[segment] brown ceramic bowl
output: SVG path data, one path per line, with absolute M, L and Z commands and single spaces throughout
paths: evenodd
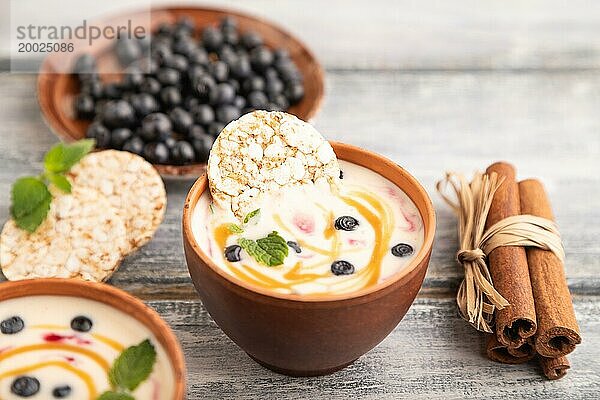
M 320 65 L 310 50 L 298 39 L 280 27 L 268 21 L 241 13 L 219 8 L 189 7 L 171 7 L 169 8 L 153 8 L 150 13 L 151 26 L 149 31 L 153 31 L 160 23 L 176 21 L 179 17 L 186 16 L 192 18 L 198 27 L 217 24 L 224 16 L 232 16 L 236 18 L 241 32 L 254 31 L 262 36 L 266 45 L 271 48 L 285 48 L 304 76 L 305 96 L 299 103 L 291 107 L 286 111 L 306 121 L 311 120 L 320 108 L 324 93 L 324 74 Z M 70 74 L 58 73 L 52 65 L 73 65 L 74 56 L 69 53 L 54 53 L 45 59 L 40 69 L 37 86 L 37 97 L 44 118 L 49 126 L 62 140 L 71 141 L 83 138 L 90 121 L 80 120 L 75 117 L 73 106 L 74 97 L 78 94 L 78 83 L 76 78 Z M 86 51 L 97 57 L 100 72 L 105 67 L 114 68 L 117 62 L 112 50 L 113 41 L 104 40 L 96 43 Z M 154 165 L 163 176 L 196 177 L 205 172 L 205 164 L 192 164 L 183 166 L 167 165 Z M 141 12 L 119 15 L 107 21 L 140 21 Z M 102 77 L 103 81 L 119 79 L 119 75 L 107 74 Z M 106 23 L 99 20 L 98 25 Z
M 151 331 L 163 347 L 170 358 L 174 370 L 175 392 L 171 400 L 184 400 L 186 395 L 186 372 L 184 356 L 177 339 L 169 327 L 155 311 L 136 298 L 121 290 L 107 284 L 89 282 L 73 279 L 60 279 L 44 278 L 40 279 L 7 282 L 0 283 L 0 302 L 10 299 L 40 295 L 71 296 L 97 301 L 103 303 L 134 317 Z
M 415 178 L 395 163 L 381 156 L 363 149 L 346 144 L 332 143 L 335 152 L 339 158 L 368 168 L 387 178 L 408 194 L 419 210 L 424 223 L 424 243 L 412 263 L 396 275 L 374 286 L 355 292 L 341 295 L 304 297 L 300 295 L 276 293 L 252 286 L 232 276 L 217 266 L 195 241 L 191 227 L 191 220 L 194 207 L 202 193 L 207 189 L 208 184 L 206 176 L 199 178 L 188 193 L 183 210 L 183 237 L 185 254 L 190 274 L 204 305 L 219 327 L 237 344 L 259 363 L 277 372 L 297 376 L 325 375 L 345 367 L 380 343 L 395 327 L 404 316 L 419 291 L 428 266 L 435 230 L 435 216 L 432 204 L 426 192 Z

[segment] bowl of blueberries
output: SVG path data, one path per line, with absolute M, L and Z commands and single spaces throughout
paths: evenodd
M 86 137 L 96 139 L 96 148 L 112 148 L 136 153 L 151 162 L 164 177 L 196 177 L 204 172 L 210 148 L 224 126 L 248 112 L 259 109 L 285 111 L 305 120 L 312 119 L 320 107 L 324 91 L 324 75 L 321 66 L 302 42 L 278 26 L 260 19 L 228 10 L 189 7 L 152 9 L 150 13 L 150 37 L 136 39 L 124 37 L 89 47 L 69 59 L 71 73 L 61 73 L 53 67 L 63 54 L 51 54 L 42 64 L 38 78 L 38 99 L 42 113 L 48 125 L 62 140 L 71 141 Z M 110 66 L 110 72 L 103 73 L 103 66 Z

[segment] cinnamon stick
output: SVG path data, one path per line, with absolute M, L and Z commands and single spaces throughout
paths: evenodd
M 498 341 L 496 335 L 493 334 L 488 336 L 486 347 L 486 353 L 489 359 L 498 362 L 509 364 L 520 364 L 528 361 L 534 358 L 536 354 L 534 348 L 526 341 L 521 347 L 510 349 Z
M 548 358 L 540 356 L 539 360 L 545 376 L 549 379 L 554 380 L 559 379 L 566 375 L 567 370 L 571 367 L 567 357 L 563 356 L 556 358 Z
M 526 250 L 537 318 L 537 331 L 535 337 L 535 347 L 539 355 L 550 358 L 556 358 L 572 352 L 577 344 L 581 343 L 580 331 L 576 320 L 570 293 L 567 285 L 563 263 L 555 254 L 550 251 L 531 247 Z M 552 220 L 554 219 L 550 203 L 543 186 L 539 180 L 530 179 L 519 182 L 520 201 L 522 214 L 528 214 Z
M 524 247 L 510 246 L 503 246 L 495 249 L 488 254 L 489 267 L 494 286 L 497 290 L 511 305 L 496 312 L 496 333 L 499 342 L 507 347 L 520 348 L 536 331 L 536 319 L 535 308 L 530 279 L 526 253 Z M 512 165 L 504 162 L 496 162 L 486 169 L 487 174 L 496 173 L 505 179 L 494 195 L 486 223 L 486 229 L 497 222 L 509 216 L 520 215 L 520 207 L 519 188 L 515 178 L 515 170 Z

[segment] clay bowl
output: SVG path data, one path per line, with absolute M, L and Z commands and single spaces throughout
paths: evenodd
M 174 22 L 180 17 L 186 16 L 192 18 L 198 27 L 217 24 L 224 16 L 232 16 L 236 18 L 241 32 L 254 31 L 262 36 L 266 45 L 271 48 L 285 48 L 304 76 L 305 94 L 303 100 L 286 111 L 306 121 L 311 120 L 320 109 L 324 93 L 324 72 L 312 52 L 298 39 L 280 27 L 265 20 L 242 13 L 220 8 L 190 7 L 170 7 L 168 8 L 153 8 L 150 12 L 150 24 L 149 31 L 153 31 L 161 22 Z M 44 119 L 52 131 L 63 140 L 68 142 L 83 138 L 90 121 L 79 120 L 74 116 L 73 101 L 78 92 L 78 82 L 75 76 L 59 72 L 55 66 L 73 65 L 75 55 L 71 53 L 54 53 L 47 57 L 42 64 L 39 73 L 37 85 L 37 97 Z M 115 70 L 116 58 L 112 53 L 113 41 L 106 40 L 97 42 L 91 47 L 86 47 L 85 51 L 97 57 L 100 72 L 104 69 Z M 197 177 L 205 171 L 206 164 L 192 164 L 184 166 L 164 165 L 154 165 L 164 177 Z M 105 21 L 98 21 L 96 25 L 108 24 L 119 25 L 110 21 L 137 21 L 136 26 L 148 20 L 144 11 L 116 16 Z M 101 79 L 108 81 L 121 79 L 118 74 L 104 74 Z
M 174 370 L 175 392 L 172 400 L 185 400 L 186 388 L 186 370 L 184 356 L 177 339 L 169 327 L 155 311 L 136 298 L 121 290 L 107 284 L 88 282 L 72 279 L 64 279 L 42 278 L 44 279 L 26 280 L 0 283 L 0 302 L 10 299 L 40 295 L 72 296 L 97 301 L 115 308 L 135 318 L 149 329 L 164 348 L 169 357 Z
M 402 319 L 419 291 L 428 266 L 435 230 L 435 213 L 431 202 L 426 192 L 414 177 L 393 162 L 381 156 L 363 149 L 346 144 L 331 143 L 338 158 L 366 167 L 387 178 L 407 193 L 416 205 L 424 222 L 424 244 L 411 264 L 394 276 L 374 286 L 355 292 L 341 295 L 304 297 L 299 295 L 280 294 L 252 286 L 222 271 L 196 243 L 191 228 L 191 220 L 194 206 L 208 185 L 206 176 L 199 178 L 188 193 L 184 206 L 183 217 L 183 243 L 188 267 L 193 281 L 204 305 L 219 327 L 238 345 L 259 363 L 277 372 L 294 376 L 311 376 L 328 374 L 345 367 L 380 343 Z

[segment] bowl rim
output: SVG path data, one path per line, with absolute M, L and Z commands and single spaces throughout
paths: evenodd
M 314 105 L 302 119 L 312 121 L 322 109 L 326 86 L 324 68 L 315 54 L 300 37 L 278 23 L 270 20 L 265 17 L 231 7 L 222 7 L 197 4 L 179 5 L 170 6 L 165 4 L 150 7 L 149 13 L 198 12 L 222 13 L 251 20 L 271 27 L 284 37 L 292 39 L 312 61 L 312 68 L 320 79 L 320 84 L 313 101 Z M 49 80 L 58 78 L 54 77 L 51 78 L 47 75 L 67 75 L 69 74 L 58 73 L 51 68 L 50 59 L 51 53 L 42 60 L 36 79 L 35 95 L 44 123 L 55 136 L 62 141 L 71 142 L 76 140 L 68 129 L 60 122 L 60 118 L 55 115 L 53 111 L 55 105 L 48 96 L 42 96 L 43 89 L 51 85 Z M 207 163 L 194 163 L 185 165 L 165 164 L 152 164 L 163 177 L 171 179 L 188 179 L 192 177 L 196 180 L 198 173 L 205 173 Z M 121 12 L 111 13 L 97 18 L 105 21 L 127 15 L 134 15 L 143 11 L 138 7 L 130 7 Z
M 358 152 L 364 156 L 360 160 L 374 159 L 379 163 L 390 169 L 394 169 L 400 172 L 416 190 L 418 194 L 423 198 L 429 223 L 425 228 L 425 235 L 423 244 L 414 259 L 400 271 L 379 283 L 356 291 L 341 294 L 327 295 L 304 295 L 279 293 L 248 284 L 223 270 L 202 249 L 197 242 L 191 228 L 191 222 L 195 206 L 200 197 L 208 187 L 208 175 L 204 174 L 195 181 L 185 198 L 182 219 L 182 233 L 184 238 L 189 244 L 198 257 L 214 272 L 233 285 L 249 291 L 270 298 L 305 303 L 328 303 L 361 298 L 383 290 L 395 284 L 416 270 L 419 265 L 426 260 L 432 250 L 436 226 L 436 218 L 434 206 L 428 194 L 421 184 L 405 169 L 391 160 L 372 151 L 356 146 L 339 142 L 329 141 L 335 152 L 340 149 L 345 152 Z M 363 161 L 354 163 L 372 170 L 364 165 Z M 408 197 L 415 203 L 413 197 Z M 423 213 L 419 210 L 424 221 Z M 188 263 L 188 269 L 192 268 Z
M 66 279 L 60 278 L 38 278 L 26 280 L 0 282 L 0 302 L 12 299 L 36 296 L 59 296 L 83 298 L 102 303 L 123 312 L 125 311 L 114 304 L 126 304 L 134 309 L 136 313 L 130 313 L 132 317 L 150 330 L 163 347 L 172 365 L 174 377 L 174 389 L 173 400 L 185 399 L 187 387 L 187 374 L 184 354 L 179 341 L 170 327 L 153 308 L 147 305 L 139 299 L 125 291 L 105 283 L 85 281 L 71 278 Z M 137 316 L 144 315 L 149 323 L 145 323 Z M 111 301 L 105 301 L 108 297 Z

